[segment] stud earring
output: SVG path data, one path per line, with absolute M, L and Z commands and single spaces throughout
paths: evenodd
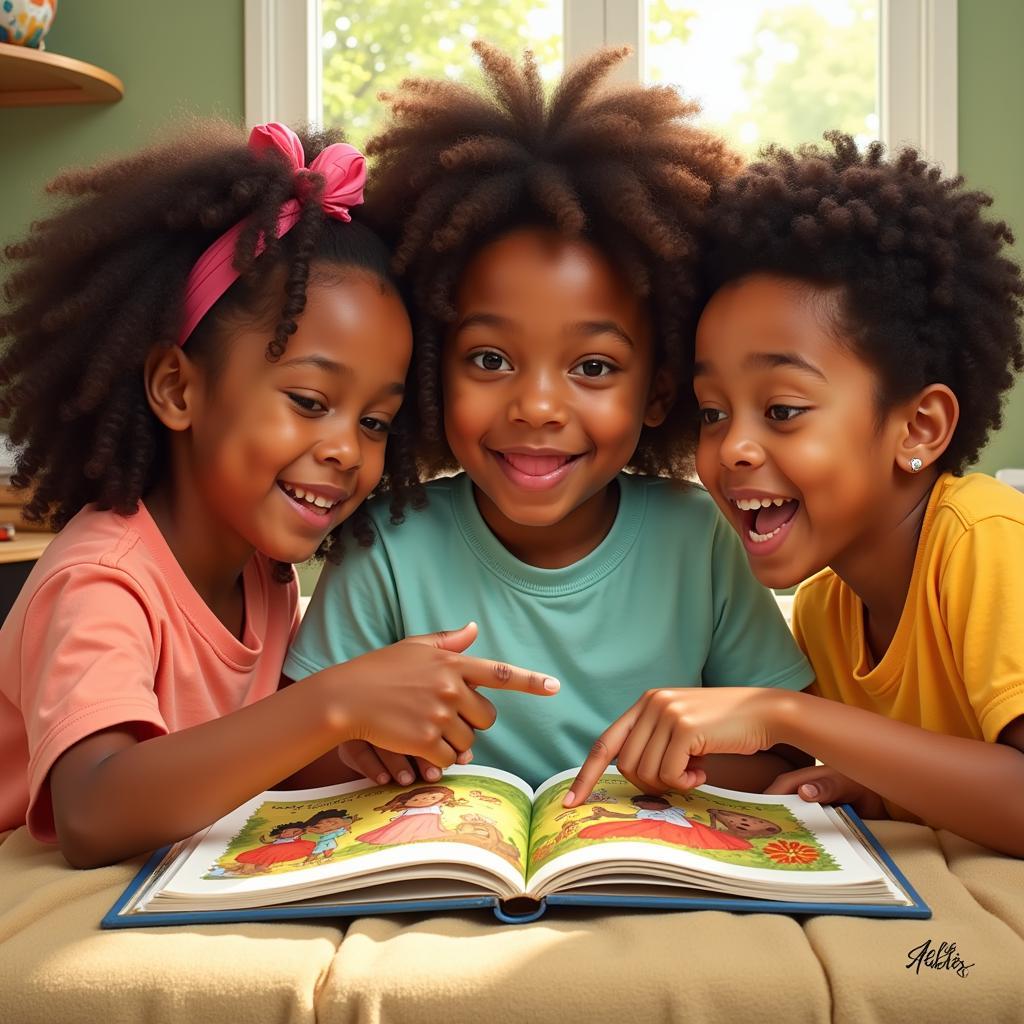
M 918 473 L 923 467 L 923 463 L 921 459 L 914 457 L 909 462 L 909 468 L 912 473 Z

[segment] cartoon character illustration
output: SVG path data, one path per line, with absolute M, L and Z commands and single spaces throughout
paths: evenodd
M 618 803 L 616 798 L 603 789 L 598 788 L 594 790 L 588 798 L 578 805 L 555 816 L 555 820 L 561 820 L 569 816 L 573 815 L 578 808 L 588 804 L 607 803 Z
M 277 864 L 292 860 L 299 860 L 309 857 L 316 844 L 312 841 L 301 838 L 307 830 L 306 822 L 290 822 L 277 825 L 269 831 L 269 835 L 260 835 L 259 840 L 261 847 L 244 851 L 234 858 L 238 866 L 237 870 L 244 874 L 254 874 L 268 872 Z
M 500 805 L 502 801 L 498 798 L 484 793 L 478 789 L 474 789 L 469 791 L 470 796 L 482 802 Z
M 452 838 L 452 832 L 444 827 L 441 815 L 443 806 L 456 806 L 455 794 L 448 786 L 424 786 L 397 795 L 383 805 L 374 809 L 379 811 L 398 810 L 398 814 L 386 824 L 356 837 L 358 841 L 375 845 L 392 845 L 410 842 Z
M 505 840 L 493 819 L 480 814 L 468 813 L 460 816 L 460 822 L 455 829 L 460 842 L 467 842 L 500 855 L 518 867 L 520 860 L 520 852 L 514 845 Z
M 641 794 L 630 798 L 637 810 L 633 813 L 621 813 L 596 806 L 590 816 L 582 821 L 604 817 L 629 820 L 624 823 L 606 822 L 579 829 L 579 839 L 656 839 L 696 849 L 709 850 L 747 850 L 752 848 L 752 844 L 740 836 L 717 830 L 689 817 L 684 809 L 673 805 L 664 797 Z
M 747 814 L 741 811 L 710 807 L 708 811 L 711 827 L 739 837 L 759 838 L 773 836 L 783 831 L 782 826 L 767 819 Z
M 546 842 L 538 846 L 532 853 L 532 860 L 535 865 L 544 859 L 563 841 L 573 836 L 579 831 L 580 825 L 576 820 L 568 820 L 561 828 L 558 834 Z M 592 820 L 592 816 L 582 820 Z M 560 819 L 564 814 L 556 816 Z
M 329 809 L 314 814 L 306 823 L 306 831 L 317 836 L 316 843 L 303 862 L 305 865 L 329 861 L 337 849 L 337 840 L 350 831 L 352 826 L 359 818 L 348 813 L 345 808 Z

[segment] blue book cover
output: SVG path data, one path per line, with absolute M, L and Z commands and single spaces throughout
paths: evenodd
M 577 772 L 561 772 L 534 791 L 521 780 L 497 769 L 471 766 L 451 768 L 438 783 L 383 787 L 367 780 L 318 790 L 264 792 L 191 839 L 154 853 L 102 921 L 107 928 L 452 911 L 491 910 L 499 921 L 524 924 L 560 906 L 661 910 L 709 909 L 734 911 L 928 918 L 930 910 L 853 809 L 811 805 L 796 797 L 741 793 L 707 786 L 685 793 L 646 796 L 610 768 L 585 803 L 567 810 L 561 802 Z

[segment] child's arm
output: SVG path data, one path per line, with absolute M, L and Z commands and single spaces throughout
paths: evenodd
M 748 682 L 789 690 L 804 688 L 813 681 L 813 673 L 785 621 L 774 595 L 753 577 L 743 548 L 733 529 L 715 512 L 708 567 L 714 626 L 700 683 L 705 687 L 733 685 Z M 723 753 L 703 757 L 697 766 L 704 772 L 704 780 L 716 786 L 747 792 L 763 792 L 779 775 L 813 763 L 802 751 L 779 746 L 750 755 Z M 619 768 L 634 785 L 650 790 L 658 784 L 649 764 L 632 766 L 620 758 Z
M 878 794 L 826 765 L 815 765 L 784 773 L 764 790 L 770 794 L 796 794 L 806 801 L 824 804 L 850 804 L 862 818 L 880 819 L 889 817 L 889 813 L 882 798 Z
M 938 828 L 945 828 L 1004 853 L 1024 857 L 1024 715 L 1005 726 L 994 743 L 939 734 L 833 701 L 801 694 L 804 701 L 777 709 L 779 727 L 833 770 Z
M 286 661 L 283 674 L 291 679 L 301 679 L 327 666 L 397 642 L 405 636 L 405 622 L 396 581 L 400 575 L 392 561 L 387 534 L 376 533 L 372 546 L 349 544 L 343 564 L 325 564 Z M 288 780 L 288 787 L 324 785 L 366 777 L 385 784 L 393 779 L 405 785 L 419 775 L 428 782 L 440 779 L 441 771 L 426 759 L 395 753 L 362 741 L 352 741 L 329 752 Z M 468 751 L 461 754 L 456 763 L 467 764 L 473 756 Z
M 612 759 L 656 782 L 661 789 L 688 789 L 705 781 L 703 770 L 689 767 L 690 758 L 720 752 L 753 753 L 781 742 L 795 746 L 937 828 L 945 828 L 1002 852 L 1024 857 L 1024 715 L 1007 724 L 995 743 L 942 735 L 859 709 L 807 694 L 754 688 L 651 690 L 599 738 L 564 803 L 571 807 L 585 799 Z
M 343 742 L 354 738 L 407 750 L 447 766 L 472 743 L 473 729 L 490 727 L 495 717 L 494 707 L 474 690 L 478 685 L 549 696 L 558 684 L 537 673 L 460 654 L 476 635 L 471 626 L 451 633 L 410 639 L 318 673 L 220 719 L 141 742 L 128 723 L 94 733 L 68 749 L 56 761 L 48 777 L 55 826 L 64 855 L 74 866 L 91 867 L 110 863 L 190 835 Z
M 712 754 L 700 759 L 699 767 L 704 771 L 705 781 L 715 786 L 753 793 L 765 792 L 782 776 L 813 764 L 814 759 L 803 752 L 782 744 L 778 744 L 771 749 L 750 755 L 734 754 Z M 633 783 L 643 787 L 645 782 L 638 778 L 631 778 Z
M 349 767 L 340 757 L 338 748 L 334 748 L 300 769 L 277 786 L 282 789 L 298 789 L 313 788 L 361 780 L 365 777 L 354 769 Z M 282 687 L 291 686 L 293 681 L 283 678 L 281 683 Z

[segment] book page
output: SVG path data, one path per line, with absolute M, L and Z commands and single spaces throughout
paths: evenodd
M 337 880 L 355 878 L 370 886 L 374 872 L 389 875 L 406 866 L 420 864 L 478 865 L 505 880 L 504 892 L 522 888 L 533 791 L 515 776 L 493 769 L 454 766 L 439 783 L 415 783 L 407 787 L 377 785 L 368 780 L 314 790 L 267 792 L 253 799 L 213 825 L 187 848 L 187 856 L 161 883 L 158 891 L 170 895 L 239 895 L 249 904 L 253 895 L 310 888 L 326 893 Z
M 646 796 L 610 767 L 584 804 L 566 811 L 561 802 L 577 773 L 573 769 L 544 782 L 535 796 L 528 874 L 529 890 L 535 894 L 559 875 L 575 880 L 597 875 L 599 864 L 647 864 L 644 874 L 700 878 L 729 891 L 800 889 L 803 898 L 813 891 L 868 882 L 882 888 L 881 877 L 845 836 L 844 829 L 817 804 L 808 804 L 797 797 L 739 793 L 707 786 L 684 793 Z

